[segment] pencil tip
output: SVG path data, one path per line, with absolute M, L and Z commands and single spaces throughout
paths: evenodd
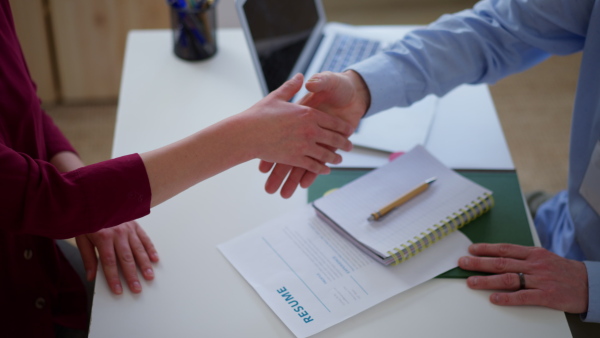
M 433 177 L 429 178 L 429 179 L 425 181 L 425 183 L 430 184 L 436 181 L 437 179 L 437 177 Z

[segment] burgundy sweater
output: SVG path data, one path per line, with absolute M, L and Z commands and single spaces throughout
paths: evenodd
M 0 335 L 8 337 L 54 337 L 54 323 L 73 328 L 87 328 L 86 311 L 86 297 L 81 281 L 56 245 L 54 239 L 71 237 L 95 231 L 141 217 L 149 213 L 151 193 L 146 170 L 138 153 L 88 166 L 66 173 L 61 173 L 48 161 L 60 151 L 75 151 L 70 144 L 41 108 L 34 84 L 29 74 L 16 34 L 8 0 L 0 0 Z

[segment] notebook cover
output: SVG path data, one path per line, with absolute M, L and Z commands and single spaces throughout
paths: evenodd
M 493 191 L 495 205 L 491 210 L 460 229 L 473 243 L 510 243 L 528 246 L 533 246 L 533 241 L 517 175 L 515 171 L 466 171 L 456 170 L 459 174 Z M 308 201 L 311 202 L 320 197 L 328 191 L 332 189 L 338 188 L 370 171 L 363 169 L 333 169 L 329 175 L 320 175 L 308 190 Z M 465 271 L 458 267 L 438 276 L 438 278 L 465 278 L 469 276 L 484 273 Z

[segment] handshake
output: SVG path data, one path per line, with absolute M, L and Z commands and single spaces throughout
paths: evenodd
M 306 82 L 306 88 L 309 92 L 297 103 L 303 106 L 310 107 L 317 117 L 326 113 L 329 118 L 318 118 L 316 122 L 318 126 L 314 135 L 306 134 L 313 137 L 313 145 L 302 153 L 295 155 L 302 157 L 288 160 L 284 162 L 260 157 L 259 171 L 270 174 L 265 185 L 265 190 L 271 194 L 276 193 L 281 186 L 280 194 L 284 199 L 292 196 L 298 185 L 304 188 L 309 187 L 319 174 L 327 174 L 331 171 L 324 163 L 337 164 L 341 162 L 341 156 L 335 153 L 336 149 L 351 150 L 352 146 L 348 139 L 369 107 L 370 103 L 370 93 L 365 83 L 359 74 L 351 70 L 343 73 L 322 72 L 313 76 Z M 301 88 L 303 76 L 299 73 L 256 105 L 267 104 L 272 99 L 291 99 Z M 284 151 L 289 149 L 280 149 Z

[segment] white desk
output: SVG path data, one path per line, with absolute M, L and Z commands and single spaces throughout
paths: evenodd
M 142 282 L 144 290 L 139 296 L 126 292 L 121 297 L 111 294 L 102 275 L 97 279 L 90 332 L 90 337 L 285 337 L 292 334 L 216 248 L 217 244 L 239 235 L 277 215 L 294 209 L 306 202 L 306 191 L 298 191 L 289 201 L 263 193 L 266 176 L 258 172 L 256 160 L 237 167 L 199 184 L 156 208 L 140 222 L 155 243 L 162 261 L 155 266 L 156 279 L 152 282 Z M 181 62 L 171 52 L 171 35 L 169 31 L 134 31 L 129 35 L 121 89 L 113 156 L 150 150 L 181 138 L 228 116 L 246 109 L 262 98 L 242 33 L 239 29 L 218 30 L 218 53 L 213 59 L 198 63 Z M 319 334 L 325 337 L 396 337 L 402 335 L 418 337 L 566 337 L 571 334 L 563 313 L 538 307 L 497 307 L 488 302 L 489 292 L 469 290 L 463 280 L 436 279 L 401 294 Z M 464 168 L 514 168 L 487 87 L 462 87 L 444 99 L 426 146 L 449 166 Z M 232 213 L 225 206 L 238 206 Z M 470 156 L 459 156 L 469 150 Z

